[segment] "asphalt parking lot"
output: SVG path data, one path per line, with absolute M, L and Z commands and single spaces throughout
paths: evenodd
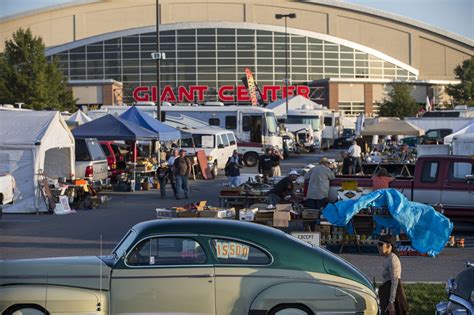
M 173 200 L 171 189 L 169 189 L 167 198 L 162 200 L 156 190 L 127 193 L 105 192 L 110 198 L 109 202 L 94 210 L 81 210 L 69 215 L 31 214 L 4 214 L 3 219 L 0 223 L 0 259 L 11 259 L 87 255 L 100 255 L 100 239 L 102 239 L 103 254 L 108 254 L 129 228 L 138 222 L 155 219 L 155 209 L 181 205 L 206 199 L 210 205 L 218 205 L 218 191 L 226 181 L 226 177 L 220 176 L 217 180 L 207 181 L 190 181 L 191 193 L 189 200 Z M 435 282 L 446 281 L 449 277 L 454 276 L 464 268 L 464 264 L 468 260 L 474 261 L 474 238 L 472 234 L 467 236 L 466 242 L 469 248 L 460 249 L 454 248 L 446 248 L 437 258 L 419 257 L 402 257 L 403 273 L 402 277 L 403 281 L 414 282 L 418 281 Z M 359 268 L 371 279 L 381 280 L 383 258 L 375 254 L 342 254 L 341 256 Z M 287 172 L 291 169 L 299 167 L 310 162 L 316 162 L 323 154 L 306 154 L 292 157 L 282 163 L 283 172 Z M 255 173 L 256 169 L 245 168 L 244 173 Z M 323 155 L 331 157 L 337 155 L 336 150 Z

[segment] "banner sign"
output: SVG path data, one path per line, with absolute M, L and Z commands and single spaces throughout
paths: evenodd
M 205 102 L 205 96 L 210 89 L 209 87 L 204 85 L 184 87 L 180 85 L 177 89 L 167 85 L 161 90 L 161 102 L 166 101 L 172 103 L 180 102 L 201 103 Z M 309 86 L 288 86 L 287 90 L 285 86 L 263 86 L 261 90 L 263 102 L 270 103 L 277 100 L 283 98 L 299 95 L 309 98 L 310 90 Z M 249 93 L 245 86 L 240 86 L 224 85 L 219 88 L 217 92 L 219 100 L 223 102 L 232 102 L 236 101 L 243 102 L 256 102 L 256 92 Z M 150 101 L 157 102 L 157 86 L 138 86 L 133 91 L 133 97 L 136 102 L 148 102 Z M 278 98 L 278 92 L 282 95 Z
M 257 95 L 256 87 L 253 75 L 250 69 L 249 68 L 245 68 L 245 71 L 248 85 L 248 89 L 251 101 L 251 105 L 254 106 L 258 106 Z

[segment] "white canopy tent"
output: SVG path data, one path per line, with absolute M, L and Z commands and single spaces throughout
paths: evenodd
M 15 200 L 14 204 L 4 207 L 4 213 L 24 213 L 40 211 L 46 211 L 46 205 L 41 196 L 38 181 L 38 173 L 42 170 L 46 176 L 53 178 L 64 177 L 69 178 L 74 172 L 74 148 L 74 138 L 60 113 L 55 111 L 1 111 L 0 116 L 0 173 L 10 173 L 14 176 L 16 183 Z
M 288 98 L 288 110 L 307 109 L 324 109 L 323 106 L 308 99 L 301 95 L 295 95 L 297 96 L 292 96 Z M 273 110 L 277 118 L 285 117 L 287 116 L 286 109 L 286 98 L 282 98 L 275 101 L 267 105 L 265 108 Z
M 466 134 L 474 134 L 474 123 L 471 123 L 466 126 L 451 134 L 445 137 L 444 138 L 444 143 L 446 144 L 451 144 L 454 138 L 455 137 Z
M 92 121 L 92 119 L 83 112 L 80 110 L 78 110 L 67 119 L 66 121 L 69 125 L 78 126 L 82 125 L 88 122 Z

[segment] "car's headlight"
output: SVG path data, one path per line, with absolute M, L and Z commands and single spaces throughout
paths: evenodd
M 211 156 L 209 156 L 207 157 L 208 161 L 212 161 L 213 159 L 213 157 Z
M 455 280 L 456 279 L 452 278 L 450 279 L 446 282 L 446 284 L 445 291 L 448 296 L 452 291 L 454 291 L 456 289 L 456 285 Z

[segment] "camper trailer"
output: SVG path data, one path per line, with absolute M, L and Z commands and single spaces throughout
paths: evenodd
M 258 161 L 258 155 L 263 153 L 266 147 L 271 146 L 281 149 L 283 148 L 282 139 L 279 133 L 276 119 L 274 113 L 270 110 L 258 107 L 242 106 L 173 106 L 171 107 L 161 107 L 166 117 L 178 117 L 182 115 L 188 116 L 202 121 L 212 126 L 217 126 L 234 132 L 237 138 L 238 150 L 241 155 L 242 153 L 244 163 L 248 166 L 255 166 Z

